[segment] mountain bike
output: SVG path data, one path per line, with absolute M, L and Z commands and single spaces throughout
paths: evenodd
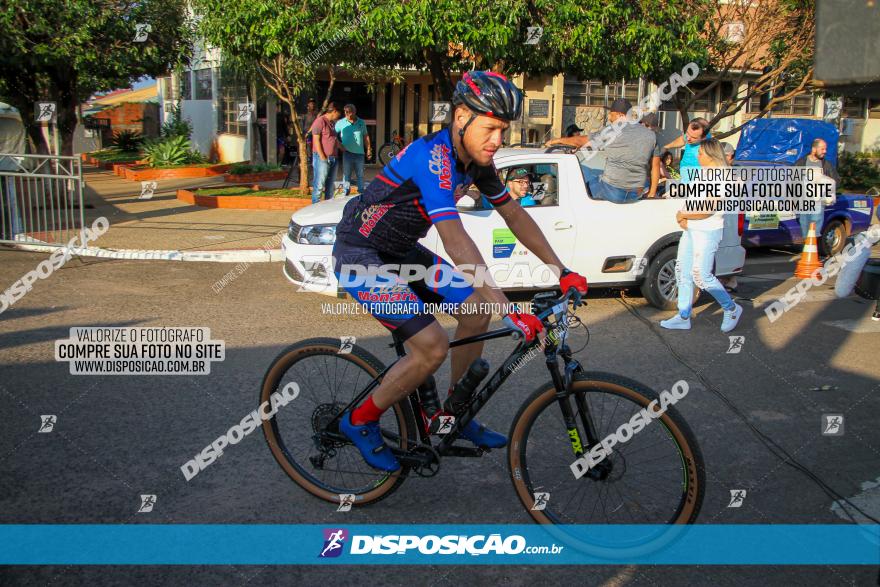
M 391 140 L 383 144 L 379 149 L 377 153 L 378 158 L 381 164 L 384 166 L 404 148 L 404 141 L 403 136 L 399 134 L 397 130 L 393 130 Z
M 582 301 L 574 289 L 561 296 L 553 291 L 533 296 L 533 309 L 548 333 L 541 341 L 525 342 L 514 330 L 503 328 L 450 342 L 450 347 L 508 337 L 519 338 L 518 345 L 477 392 L 477 386 L 489 368 L 483 359 L 475 360 L 463 378 L 474 391 L 458 406 L 446 405 L 438 418 L 428 419 L 424 408 L 436 392 L 432 378 L 384 413 L 379 423 L 384 439 L 403 467 L 392 474 L 368 467 L 355 447 L 337 428 L 342 413 L 358 405 L 380 383 L 390 367 L 350 340 L 326 338 L 307 339 L 282 351 L 269 368 L 263 380 L 259 402 L 269 401 L 270 396 L 293 381 L 301 388 L 297 400 L 261 425 L 275 460 L 295 483 L 316 497 L 332 503 L 352 500 L 355 507 L 373 504 L 391 495 L 409 476 L 434 477 L 447 457 L 480 457 L 489 450 L 455 443 L 461 430 L 529 357 L 543 353 L 551 379 L 524 400 L 510 427 L 507 460 L 515 493 L 534 521 L 543 524 L 687 524 L 697 519 L 704 493 L 705 475 L 700 447 L 685 420 L 672 406 L 577 479 L 570 465 L 641 410 L 659 398 L 657 393 L 636 381 L 609 373 L 585 371 L 568 346 L 569 323 L 579 321 L 572 312 Z M 399 358 L 405 356 L 404 345 L 396 339 L 391 343 Z M 440 420 L 442 436 L 431 429 Z

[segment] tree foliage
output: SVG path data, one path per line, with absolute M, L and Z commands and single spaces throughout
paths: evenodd
M 713 78 L 707 86 L 678 95 L 677 104 L 683 123 L 687 123 L 687 113 L 696 101 L 717 90 L 719 85 L 726 82 L 734 89 L 722 95 L 716 112 L 709 121 L 711 126 L 742 111 L 754 97 L 766 95 L 764 103 L 755 116 L 764 116 L 780 103 L 812 90 L 815 23 L 815 2 L 811 0 L 776 0 L 771 2 L 752 0 L 724 3 L 717 0 L 687 0 L 688 10 L 698 15 L 705 24 L 703 34 L 708 56 L 706 70 Z M 715 134 L 719 139 L 736 132 L 741 128 L 741 124 L 728 131 Z
M 72 139 L 77 121 L 76 109 L 80 102 L 95 92 L 125 87 L 139 78 L 164 74 L 189 53 L 190 36 L 184 0 L 0 0 L 0 98 L 18 109 L 30 138 L 39 152 L 48 151 L 38 126 L 34 121 L 34 102 L 42 100 L 58 102 L 58 125 L 62 136 L 63 154 L 71 154 Z M 138 24 L 147 24 L 152 28 L 144 42 L 134 42 Z

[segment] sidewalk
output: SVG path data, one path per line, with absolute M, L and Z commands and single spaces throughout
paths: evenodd
M 278 233 L 286 230 L 291 215 L 289 211 L 238 210 L 206 208 L 190 205 L 176 199 L 176 189 L 181 188 L 233 185 L 224 183 L 222 177 L 215 177 L 159 181 L 153 197 L 148 200 L 140 200 L 140 183 L 122 179 L 111 172 L 88 166 L 84 166 L 84 192 L 86 224 L 90 225 L 94 219 L 103 216 L 109 220 L 110 230 L 90 245 L 106 249 L 199 251 L 260 250 Z M 366 167 L 365 184 L 378 173 L 378 167 Z M 266 188 L 281 187 L 282 181 L 261 183 Z

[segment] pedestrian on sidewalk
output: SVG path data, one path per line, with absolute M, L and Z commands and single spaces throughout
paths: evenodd
M 721 331 L 726 333 L 734 330 L 742 314 L 743 308 L 736 304 L 712 272 L 716 253 L 723 235 L 724 216 L 721 212 L 702 213 L 678 211 L 675 218 L 683 229 L 682 237 L 679 242 L 675 270 L 676 275 L 678 312 L 675 317 L 659 322 L 663 328 L 687 330 L 691 328 L 690 316 L 694 299 L 694 286 L 710 293 L 724 310 Z M 728 167 L 721 143 L 713 138 L 701 141 L 697 155 L 700 167 Z
M 335 124 L 342 116 L 342 112 L 337 103 L 330 101 L 324 113 L 317 117 L 310 130 L 313 140 L 313 155 L 312 160 L 314 171 L 314 179 L 312 195 L 312 203 L 316 203 L 321 200 L 322 193 L 325 200 L 333 197 L 339 147 L 338 135 L 335 129 Z
M 357 116 L 356 106 L 347 103 L 344 107 L 344 118 L 336 122 L 335 129 L 339 135 L 343 152 L 343 181 L 346 186 L 346 196 L 350 193 L 352 182 L 352 175 L 356 175 L 357 183 L 357 193 L 363 193 L 364 187 L 364 168 L 365 160 L 372 157 L 372 149 L 365 121 Z

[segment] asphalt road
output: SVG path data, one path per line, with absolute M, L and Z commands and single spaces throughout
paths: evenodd
M 211 287 L 235 266 L 228 264 L 74 259 L 0 315 L 0 510 L 3 523 L 301 524 L 530 523 L 509 482 L 503 450 L 475 459 L 445 460 L 437 478 L 409 478 L 393 496 L 372 506 L 343 513 L 296 487 L 275 463 L 259 430 L 225 452 L 224 457 L 187 483 L 179 466 L 255 408 L 261 378 L 272 359 L 287 345 L 312 336 L 356 335 L 358 343 L 386 362 L 393 357 L 385 330 L 370 317 L 322 314 L 322 306 L 336 299 L 298 292 L 282 278 L 279 264 L 253 264 L 217 293 Z M 626 301 L 612 293 L 593 293 L 579 315 L 590 329 L 589 345 L 576 356 L 587 368 L 623 374 L 660 391 L 685 378 L 692 391 L 677 407 L 697 434 L 706 462 L 708 487 L 699 522 L 732 524 L 843 523 L 830 498 L 801 473 L 779 461 L 696 374 L 736 405 L 749 422 L 780 444 L 842 495 L 855 499 L 866 511 L 880 517 L 880 428 L 876 424 L 880 400 L 879 325 L 869 319 L 872 305 L 855 298 L 835 300 L 828 285 L 812 290 L 806 301 L 772 324 L 759 308 L 794 284 L 790 256 L 776 252 L 752 253 L 739 292 L 747 312 L 735 334 L 746 336 L 740 354 L 728 353 L 729 337 L 719 332 L 721 312 L 703 296 L 691 332 L 662 332 L 639 319 L 655 323 L 666 316 L 635 296 Z M 456 585 L 465 583 L 523 585 L 574 580 L 586 585 L 874 585 L 878 568 L 817 565 L 813 567 L 390 567 L 0 567 L 0 585 L 103 584 Z M 226 360 L 213 365 L 209 376 L 74 376 L 54 356 L 54 342 L 80 326 L 209 326 L 212 338 L 225 341 Z M 480 415 L 485 424 L 504 432 L 523 399 L 548 379 L 541 361 L 534 361 L 518 372 Z M 0 250 L 0 283 L 4 289 L 45 259 L 45 255 Z M 845 415 L 844 436 L 822 436 L 821 416 L 827 412 Z M 488 344 L 484 356 L 496 366 L 511 349 L 508 340 Z M 728 508 L 731 488 L 749 490 L 742 508 Z M 52 434 L 37 433 L 43 413 L 58 417 Z M 153 512 L 137 513 L 141 494 L 157 495 Z M 443 367 L 438 379 L 444 387 L 449 368 Z

